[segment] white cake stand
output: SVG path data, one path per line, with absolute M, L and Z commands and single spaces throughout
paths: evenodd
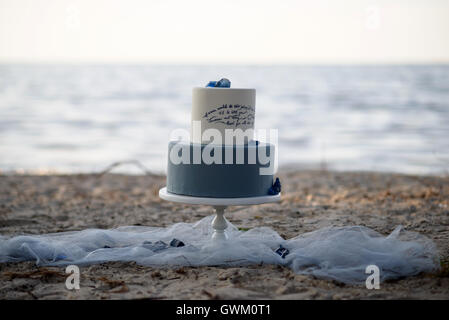
M 280 201 L 281 195 L 282 194 L 262 196 L 241 198 L 218 198 L 198 197 L 179 195 L 168 192 L 166 187 L 159 190 L 159 197 L 165 200 L 179 203 L 197 205 L 212 205 L 215 209 L 216 215 L 211 223 L 214 230 L 212 237 L 215 240 L 226 240 L 227 236 L 225 230 L 227 227 L 227 223 L 224 217 L 224 211 L 227 206 L 239 206 L 254 205 L 266 203 L 271 203 Z

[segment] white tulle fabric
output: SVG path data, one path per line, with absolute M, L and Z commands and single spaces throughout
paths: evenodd
M 326 228 L 303 234 L 289 240 L 285 240 L 273 230 L 267 227 L 255 228 L 244 232 L 229 223 L 227 233 L 230 239 L 223 243 L 211 241 L 212 230 L 211 223 L 213 216 L 209 216 L 195 223 L 177 223 L 167 228 L 149 227 L 122 227 L 110 230 L 90 229 L 80 231 L 28 236 L 0 237 L 0 262 L 10 262 L 34 260 L 38 265 L 50 265 L 59 266 L 75 264 L 80 266 L 111 261 L 134 261 L 140 265 L 165 267 L 176 266 L 241 266 L 259 264 L 276 264 L 290 267 L 298 274 L 312 275 L 318 278 L 331 279 L 347 283 L 364 283 L 368 275 L 365 272 L 367 265 L 376 265 L 380 270 L 380 281 L 415 275 L 421 272 L 429 272 L 438 269 L 438 256 L 436 248 L 432 241 L 422 235 L 404 230 L 399 226 L 391 234 L 386 237 L 368 228 L 361 226 L 337 227 Z M 184 241 L 185 246 L 155 250 L 148 242 L 163 241 L 168 244 L 174 238 Z M 281 245 L 288 249 L 290 253 L 283 258 L 274 251 Z

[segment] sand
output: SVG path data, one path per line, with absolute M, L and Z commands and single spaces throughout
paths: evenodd
M 363 286 L 345 285 L 334 281 L 320 280 L 309 276 L 297 275 L 288 268 L 268 265 L 237 268 L 206 267 L 154 268 L 118 262 L 81 267 L 81 289 L 73 291 L 66 290 L 64 268 L 37 267 L 31 262 L 0 264 L 0 299 L 259 299 L 449 299 L 449 177 L 411 176 L 393 174 L 284 170 L 279 175 L 283 184 L 283 202 L 249 207 L 229 207 L 226 217 L 242 230 L 258 226 L 269 226 L 286 238 L 327 226 L 364 225 L 384 234 L 390 233 L 400 223 L 408 230 L 419 232 L 434 240 L 440 253 L 443 267 L 439 272 L 382 283 L 380 290 L 368 290 Z M 158 189 L 164 185 L 165 177 L 156 175 L 134 176 L 114 174 L 92 175 L 59 175 L 41 176 L 19 175 L 0 175 L 0 235 L 37 234 L 94 228 L 111 228 L 127 225 L 167 226 L 177 222 L 193 222 L 211 214 L 211 208 L 204 206 L 188 206 L 166 202 L 158 198 Z

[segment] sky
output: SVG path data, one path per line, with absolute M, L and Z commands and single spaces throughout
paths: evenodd
M 124 63 L 201 64 L 324 64 L 449 63 L 449 0 L 270 0 L 222 0 L 34 0 L 0 0 L 0 63 Z

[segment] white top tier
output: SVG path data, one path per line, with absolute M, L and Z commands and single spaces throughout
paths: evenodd
M 192 102 L 191 125 L 191 141 L 194 143 L 209 143 L 211 139 L 203 136 L 205 129 L 217 129 L 220 133 L 222 137 L 222 143 L 225 143 L 225 129 L 240 129 L 251 134 L 251 140 L 254 128 L 255 112 L 255 102 L 256 90 L 240 88 L 193 87 Z M 213 143 L 221 144 L 218 140 Z

